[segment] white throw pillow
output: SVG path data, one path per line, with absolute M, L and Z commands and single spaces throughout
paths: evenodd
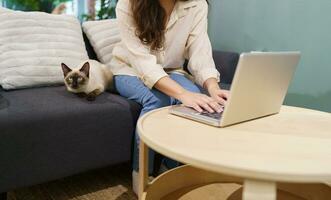
M 10 10 L 1 6 L 0 7 L 0 13 L 7 12 L 11 11 Z
M 82 35 L 82 32 L 79 20 L 75 16 L 61 15 L 55 15 L 39 12 L 31 12 L 11 11 L 0 9 L 0 84 L 5 89 L 15 89 L 35 86 L 39 86 L 59 84 L 63 84 L 63 76 L 61 68 L 61 61 L 70 66 L 74 66 L 78 65 L 84 60 L 88 59 L 87 53 Z
M 83 29 L 89 40 L 99 60 L 104 64 L 109 64 L 112 58 L 112 52 L 115 45 L 121 41 L 119 27 L 118 29 L 117 20 L 115 19 L 107 19 L 109 20 L 92 21 L 88 21 L 83 23 Z

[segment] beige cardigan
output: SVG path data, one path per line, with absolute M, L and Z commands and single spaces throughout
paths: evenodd
M 196 83 L 202 86 L 205 81 L 209 78 L 215 78 L 219 80 L 219 74 L 215 67 L 215 64 L 212 57 L 212 47 L 207 32 L 207 22 L 208 6 L 205 0 L 177 1 L 166 28 L 165 39 L 165 44 L 163 50 L 155 52 L 151 51 L 149 47 L 143 44 L 135 34 L 135 27 L 130 6 L 130 0 L 119 0 L 117 5 L 116 12 L 122 40 L 113 50 L 113 59 L 111 63 L 111 69 L 115 75 L 129 75 L 139 77 L 147 87 L 152 88 L 159 79 L 168 75 L 166 72 L 183 67 L 185 59 L 189 59 L 188 68 Z

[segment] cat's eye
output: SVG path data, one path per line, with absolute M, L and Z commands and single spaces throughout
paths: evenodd
M 82 77 L 78 77 L 78 81 L 82 81 L 84 79 Z
M 72 81 L 74 79 L 71 77 L 69 77 L 69 80 Z

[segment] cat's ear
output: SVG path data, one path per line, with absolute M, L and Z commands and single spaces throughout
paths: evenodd
M 66 77 L 68 73 L 72 71 L 66 64 L 62 63 L 61 64 L 62 69 L 64 76 L 65 77 Z
M 85 64 L 81 67 L 80 72 L 83 72 L 88 78 L 89 76 L 90 66 L 89 62 L 85 62 L 87 63 L 83 63 Z

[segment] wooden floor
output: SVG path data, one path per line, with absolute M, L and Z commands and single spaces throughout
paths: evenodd
M 55 181 L 26 188 L 16 190 L 8 193 L 8 200 L 138 200 L 131 188 L 131 169 L 129 164 L 125 164 L 109 168 L 97 170 L 81 174 Z M 164 198 L 164 199 L 179 200 L 240 200 L 242 197 L 242 190 L 240 185 L 234 184 L 214 184 L 200 188 L 186 193 L 187 192 L 174 193 Z M 298 200 L 297 198 L 282 198 L 283 194 L 280 193 L 277 199 Z
M 26 188 L 16 190 L 8 193 L 8 200 L 138 200 L 131 188 L 131 169 L 129 164 L 125 164 L 109 168 L 97 170 L 90 172 L 84 173 L 59 180 Z M 232 195 L 228 195 L 229 191 L 234 191 L 241 187 L 235 184 L 229 184 L 231 185 L 220 186 L 212 185 L 204 188 L 204 191 L 200 194 L 212 192 L 214 194 L 209 197 L 203 199 L 206 200 L 241 199 L 241 194 L 238 192 Z M 191 200 L 200 199 L 201 196 L 196 196 L 196 192 L 192 192 L 191 194 L 175 194 L 169 199 Z
M 108 168 L 85 173 L 55 181 L 31 187 L 20 189 L 8 193 L 8 200 L 135 200 L 137 199 L 131 188 L 131 172 L 129 164 L 126 164 Z

